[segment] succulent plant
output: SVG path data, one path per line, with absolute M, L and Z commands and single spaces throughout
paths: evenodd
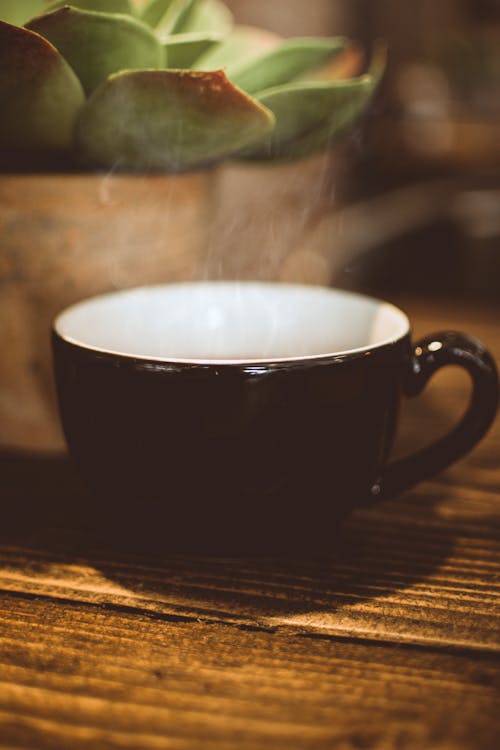
M 264 30 L 235 25 L 228 8 L 219 0 L 71 0 L 67 3 L 38 0 L 0 0 L 0 164 L 66 161 L 81 168 L 179 171 L 201 167 L 228 158 L 272 160 L 304 157 L 328 146 L 344 133 L 366 107 L 382 73 L 383 61 L 379 54 L 367 74 L 355 75 L 338 62 L 348 59 L 349 42 L 342 38 L 300 38 L 284 40 Z

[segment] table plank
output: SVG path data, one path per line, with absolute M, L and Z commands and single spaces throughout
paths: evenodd
M 179 624 L 165 619 L 76 604 L 30 600 L 7 595 L 0 602 L 0 747 L 51 749 L 180 748 L 263 750 L 351 749 L 390 750 L 469 748 L 493 750 L 499 727 L 496 699 L 499 681 L 498 658 L 443 653 L 422 648 L 354 643 L 341 639 L 303 637 L 282 632 L 278 634 L 193 622 Z

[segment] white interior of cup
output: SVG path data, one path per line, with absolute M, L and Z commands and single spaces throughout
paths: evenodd
M 409 322 L 405 314 L 390 304 L 355 294 L 319 287 L 282 284 L 246 282 L 195 282 L 141 288 L 111 293 L 81 302 L 67 309 L 57 317 L 53 328 L 64 340 L 84 348 L 142 359 L 203 364 L 287 361 L 320 358 L 334 354 L 358 352 L 399 340 L 409 331 Z

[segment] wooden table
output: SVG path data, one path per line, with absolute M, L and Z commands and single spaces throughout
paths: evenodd
M 65 461 L 2 456 L 0 462 L 2 523 L 0 534 L 0 747 L 39 750 L 137 749 L 214 750 L 414 750 L 497 749 L 500 745 L 499 705 L 500 481 L 500 426 L 498 422 L 476 452 L 445 473 L 396 500 L 356 514 L 328 559 L 195 559 L 134 550 L 118 551 L 90 540 L 72 512 L 82 504 L 80 484 Z M 426 441 L 458 416 L 467 396 L 467 377 L 452 368 L 438 375 L 424 397 L 406 406 L 401 450 Z M 500 359 L 500 310 L 406 302 L 418 334 L 453 326 L 480 336 Z

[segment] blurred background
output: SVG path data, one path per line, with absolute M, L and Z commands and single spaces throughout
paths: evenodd
M 284 35 L 344 34 L 358 41 L 368 54 L 377 38 L 387 40 L 390 62 L 381 90 L 361 125 L 334 153 L 335 168 L 330 171 L 337 215 L 319 222 L 315 233 L 338 243 L 339 225 L 349 262 L 331 272 L 336 286 L 382 294 L 398 293 L 448 296 L 490 301 L 500 299 L 500 0 L 424 0 L 406 5 L 397 0 L 297 0 L 270 3 L 265 0 L 230 0 L 230 5 L 239 22 L 263 25 Z

